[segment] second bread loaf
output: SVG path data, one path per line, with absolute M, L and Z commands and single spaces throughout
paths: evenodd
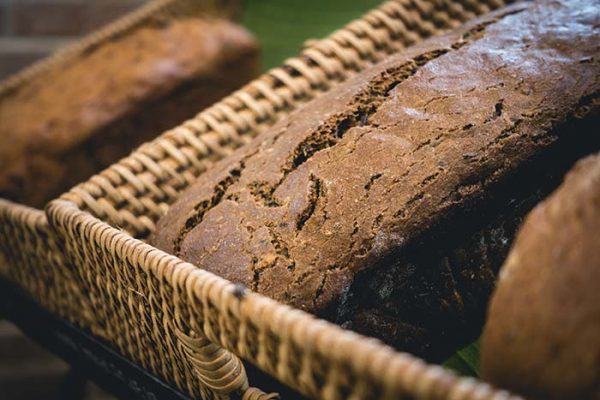
M 206 19 L 188 17 L 175 20 L 154 22 L 111 38 L 65 62 L 56 64 L 8 93 L 2 93 L 0 104 L 0 196 L 38 207 L 125 156 L 137 146 L 182 122 L 250 80 L 258 71 L 258 45 L 249 32 L 232 22 L 220 18 Z

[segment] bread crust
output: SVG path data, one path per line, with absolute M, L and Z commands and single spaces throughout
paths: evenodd
M 178 20 L 154 23 L 105 42 L 70 61 L 67 65 L 58 65 L 26 82 L 0 100 L 0 196 L 38 207 L 125 156 L 137 146 L 154 138 L 164 131 L 192 117 L 203 108 L 244 84 L 258 73 L 258 45 L 250 33 L 234 23 L 220 19 L 183 18 Z
M 582 160 L 568 174 L 564 182 L 552 195 L 529 214 L 516 239 L 515 244 L 501 272 L 498 286 L 492 298 L 483 338 L 482 365 L 484 377 L 498 385 L 537 399 L 600 399 L 600 303 L 598 297 L 600 283 L 600 153 Z
M 364 333 L 373 334 L 398 347 L 434 359 L 442 358 L 457 342 L 473 335 L 482 314 L 495 274 L 521 216 L 532 206 L 531 198 L 539 188 L 547 194 L 549 180 L 543 178 L 546 167 L 570 164 L 560 156 L 564 163 L 540 158 L 559 142 L 575 138 L 581 147 L 598 146 L 588 121 L 598 108 L 599 61 L 593 17 L 588 0 L 517 4 L 478 19 L 445 36 L 429 40 L 392 57 L 305 106 L 252 143 L 227 158 L 184 193 L 159 222 L 151 243 L 199 266 L 256 291 Z M 505 233 L 492 237 L 485 231 L 503 225 L 497 215 L 511 208 L 511 196 L 529 205 L 512 215 Z M 451 267 L 444 260 L 455 250 L 444 243 L 464 246 L 479 255 Z M 512 187 L 506 183 L 518 173 L 528 179 Z M 488 237 L 477 253 L 477 231 Z

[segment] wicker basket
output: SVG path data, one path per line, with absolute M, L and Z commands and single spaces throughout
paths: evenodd
M 373 339 L 363 337 L 253 293 L 154 248 L 143 242 L 178 194 L 214 163 L 294 109 L 389 54 L 430 35 L 435 34 L 505 3 L 501 0 L 392 0 L 324 40 L 311 42 L 299 57 L 291 59 L 187 122 L 162 136 L 50 204 L 46 213 L 67 256 L 76 285 L 86 293 L 93 314 L 92 331 L 113 343 L 125 355 L 192 396 L 215 398 L 241 395 L 245 399 L 270 398 L 259 390 L 250 388 L 239 357 L 249 361 L 291 387 L 310 397 L 331 399 L 352 398 L 508 399 L 513 396 L 470 379 L 459 378 L 437 366 L 429 366 L 417 358 L 397 352 Z
M 52 235 L 45 215 L 42 211 L 0 199 L 0 275 L 13 281 L 23 288 L 42 305 L 75 323 L 82 326 L 88 326 L 92 315 L 86 298 L 82 295 L 71 271 L 64 267 L 63 255 Z M 0 99 L 9 95 L 23 84 L 37 77 L 43 77 L 46 71 L 66 64 L 91 49 L 140 27 L 154 23 L 158 19 L 173 19 L 198 15 L 220 15 L 230 18 L 235 17 L 237 12 L 236 1 L 226 0 L 155 0 L 122 17 L 113 23 L 89 35 L 72 45 L 0 82 Z M 219 1 L 219 7 L 214 6 Z

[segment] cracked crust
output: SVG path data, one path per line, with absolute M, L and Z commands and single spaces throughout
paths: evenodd
M 250 144 L 231 155 L 182 194 L 159 224 L 151 241 L 160 248 L 233 281 L 274 298 L 365 333 L 372 334 L 400 348 L 431 358 L 439 358 L 477 329 L 497 270 L 522 215 L 551 188 L 576 155 L 599 145 L 590 132 L 598 109 L 599 65 L 595 11 L 583 0 L 514 5 L 476 20 L 450 34 L 427 41 L 390 58 L 296 112 Z M 219 202 L 203 212 L 201 221 L 187 230 L 185 221 L 194 218 L 196 206 L 213 199 L 215 184 L 229 178 L 231 166 L 243 162 L 244 167 Z

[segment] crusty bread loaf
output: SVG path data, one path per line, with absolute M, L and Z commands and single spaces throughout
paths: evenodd
M 484 377 L 501 386 L 535 399 L 600 399 L 600 153 L 579 161 L 556 192 L 531 212 L 519 232 L 509 256 L 501 270 L 498 286 L 492 298 L 483 338 L 482 367 Z
M 66 65 L 60 64 L 20 86 L 0 99 L 0 197 L 6 197 L 37 207 L 128 154 L 136 146 L 191 117 L 215 101 L 242 85 L 258 73 L 258 46 L 250 34 L 234 23 L 222 19 L 205 20 L 194 18 L 183 18 L 138 28 L 91 49 Z
M 480 332 L 486 303 L 497 271 L 523 214 L 554 187 L 575 156 L 598 146 L 597 119 L 600 64 L 596 24 L 598 11 L 589 0 L 564 0 L 517 4 L 473 21 L 446 36 L 434 38 L 390 58 L 301 109 L 250 144 L 234 153 L 190 187 L 160 220 L 151 242 L 160 248 L 251 289 L 428 358 L 439 359 Z

